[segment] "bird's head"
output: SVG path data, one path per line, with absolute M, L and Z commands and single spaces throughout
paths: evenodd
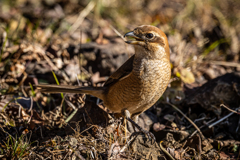
M 132 31 L 125 34 L 124 37 L 129 37 L 134 38 L 134 40 L 130 40 L 124 41 L 129 44 L 133 44 L 135 46 L 135 50 L 137 49 L 136 53 L 140 51 L 142 51 L 143 54 L 147 54 L 149 56 L 147 57 L 160 58 L 166 57 L 165 58 L 169 59 L 169 48 L 168 41 L 166 36 L 159 28 L 149 25 L 143 25 L 136 28 Z

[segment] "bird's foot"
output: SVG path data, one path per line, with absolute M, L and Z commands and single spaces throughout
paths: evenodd
M 132 125 L 136 127 L 139 131 L 140 132 L 133 132 L 131 136 L 137 135 L 141 133 L 145 133 L 143 134 L 147 135 L 148 139 L 153 140 L 155 143 L 156 141 L 156 139 L 154 135 L 152 135 L 154 134 L 149 131 L 147 131 L 142 128 L 135 122 L 130 118 L 128 117 L 125 118 L 130 122 L 131 122 Z
M 123 109 L 125 110 L 122 110 L 122 116 L 123 114 L 128 122 L 128 126 L 130 133 L 132 133 L 131 137 L 132 136 L 140 133 L 144 133 L 149 139 L 154 141 L 155 143 L 156 141 L 156 139 L 154 135 L 152 135 L 154 134 L 150 132 L 145 130 L 141 127 L 133 120 L 129 117 L 131 117 L 130 113 L 127 109 Z M 135 128 L 137 128 L 139 131 L 140 132 L 136 132 Z M 137 122 L 137 119 L 136 120 Z

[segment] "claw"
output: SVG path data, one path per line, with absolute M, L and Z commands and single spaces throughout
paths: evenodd
M 134 136 L 138 136 L 139 134 L 144 133 L 146 136 L 147 134 L 148 139 L 151 140 L 153 145 L 156 141 L 156 138 L 155 137 L 152 133 L 145 130 L 142 131 L 138 132 L 136 132 L 132 133 L 130 137 L 130 139 Z M 152 141 L 152 140 L 153 140 L 154 141 Z
M 125 118 L 132 123 L 139 131 L 147 135 L 150 140 L 153 139 L 154 141 L 155 143 L 156 141 L 156 139 L 154 135 L 152 135 L 154 134 L 150 132 L 145 130 L 142 128 L 130 118 L 128 117 Z
M 150 140 L 153 139 L 153 143 L 152 143 L 153 145 L 156 141 L 156 139 L 154 135 L 152 134 L 154 133 L 148 132 L 147 135 Z

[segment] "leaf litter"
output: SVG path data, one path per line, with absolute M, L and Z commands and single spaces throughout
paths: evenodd
M 31 1 L 23 0 L 11 5 L 9 1 L 0 2 L 1 6 L 0 15 L 0 43 L 1 49 L 0 58 L 0 112 L 0 157 L 16 159 L 114 159 L 239 159 L 239 135 L 240 114 L 239 103 L 240 88 L 239 73 L 239 39 L 240 27 L 238 19 L 240 3 L 234 0 L 212 1 L 176 0 L 168 1 L 164 0 L 160 2 L 156 0 L 146 1 L 101 1 L 101 4 L 94 1 L 69 2 L 60 0 Z M 55 84 L 57 79 L 61 85 L 101 86 L 112 73 L 134 53 L 134 49 L 123 42 L 119 35 L 124 33 L 142 24 L 153 24 L 159 27 L 167 34 L 171 51 L 172 75 L 173 80 L 160 100 L 151 108 L 140 115 L 139 124 L 143 128 L 152 132 L 156 138 L 156 143 L 151 142 L 143 135 L 130 136 L 130 133 L 125 131 L 124 120 L 119 119 L 102 106 L 101 101 L 91 96 L 75 94 L 50 94 L 40 93 L 33 85 L 41 83 Z M 52 71 L 56 74 L 55 79 Z

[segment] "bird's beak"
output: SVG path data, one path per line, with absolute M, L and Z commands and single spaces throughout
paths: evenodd
M 136 38 L 134 39 L 136 40 L 129 40 L 125 41 L 126 43 L 136 45 L 141 45 L 139 44 L 143 43 L 144 40 L 140 37 L 136 36 L 133 31 L 127 33 L 123 36 L 126 37 Z

